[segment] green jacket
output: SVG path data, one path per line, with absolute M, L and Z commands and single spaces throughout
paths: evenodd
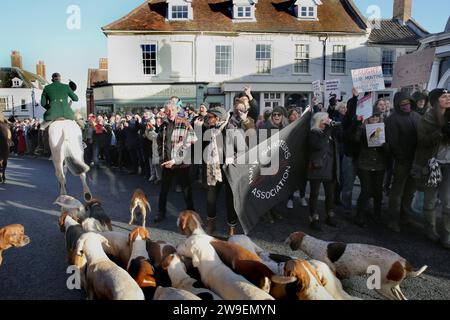
M 70 120 L 75 120 L 74 113 L 71 108 L 69 104 L 68 99 L 69 98 L 73 101 L 78 101 L 77 95 L 72 91 L 68 85 L 59 82 L 55 82 L 45 87 L 41 97 L 41 105 L 47 110 L 44 115 L 44 121 L 53 121 L 59 118 L 64 118 Z

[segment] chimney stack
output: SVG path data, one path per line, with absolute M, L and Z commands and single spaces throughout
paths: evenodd
M 40 76 L 44 79 L 46 79 L 46 67 L 44 61 L 38 61 L 38 64 L 36 66 L 36 74 Z
M 20 52 L 16 51 L 12 51 L 11 56 L 11 67 L 14 67 L 18 68 L 23 69 L 22 58 L 20 54 Z
M 411 19 L 412 15 L 412 0 L 394 0 L 393 17 L 393 18 L 401 21 L 404 23 Z
M 99 69 L 107 70 L 108 68 L 108 59 L 106 58 L 100 58 L 99 61 Z

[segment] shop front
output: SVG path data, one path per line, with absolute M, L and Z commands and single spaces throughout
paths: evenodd
M 206 84 L 140 84 L 134 84 L 130 85 L 126 84 L 110 85 L 94 88 L 95 112 L 110 112 L 118 113 L 135 112 L 133 113 L 141 112 L 146 108 L 159 107 L 163 107 L 171 97 L 176 96 L 182 99 L 183 105 L 190 104 L 198 107 L 204 101 Z

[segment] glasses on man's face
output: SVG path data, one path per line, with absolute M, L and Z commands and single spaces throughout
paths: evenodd
M 275 117 L 280 117 L 283 116 L 279 113 L 272 113 L 272 116 Z

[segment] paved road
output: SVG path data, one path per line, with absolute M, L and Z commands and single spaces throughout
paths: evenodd
M 23 224 L 27 233 L 31 238 L 31 243 L 22 249 L 10 249 L 4 253 L 4 262 L 0 270 L 0 299 L 85 299 L 82 291 L 71 291 L 66 288 L 66 256 L 63 236 L 57 226 L 58 207 L 52 204 L 57 196 L 57 186 L 52 163 L 45 159 L 18 158 L 14 157 L 10 162 L 7 173 L 8 181 L 6 185 L 0 185 L 0 226 L 15 223 Z M 325 226 L 321 237 L 327 240 L 367 243 L 386 247 L 397 252 L 409 260 L 416 268 L 426 264 L 430 267 L 425 275 L 418 279 L 406 279 L 402 285 L 403 291 L 409 299 L 450 299 L 450 252 L 426 240 L 417 230 L 410 228 L 398 235 L 379 227 L 372 227 L 366 230 L 361 230 L 340 218 L 340 229 L 332 229 Z M 113 225 L 116 230 L 126 232 L 132 228 L 126 224 L 129 218 L 128 206 L 131 195 L 136 187 L 143 188 L 148 194 L 155 210 L 157 206 L 158 188 L 145 181 L 142 177 L 125 175 L 103 168 L 89 173 L 91 187 L 95 196 L 103 200 L 105 209 L 114 221 Z M 280 206 L 284 219 L 272 225 L 260 223 L 251 235 L 257 244 L 274 253 L 293 254 L 284 243 L 285 238 L 292 232 L 300 230 L 309 231 L 308 226 L 307 210 L 298 208 L 289 211 Z M 168 210 L 168 219 L 156 227 L 150 223 L 150 231 L 154 239 L 168 240 L 173 243 L 177 243 L 183 239 L 176 231 L 176 218 L 179 211 L 183 209 L 184 204 L 181 194 L 174 193 L 169 196 Z M 343 282 L 347 292 L 365 299 L 379 299 L 378 295 L 367 289 L 364 278 L 358 278 Z M 194 193 L 196 208 L 204 217 L 206 212 L 206 193 L 196 185 Z M 68 191 L 76 197 L 81 198 L 81 185 L 76 177 L 68 177 Z M 219 212 L 218 228 L 225 232 L 225 216 L 222 205 Z

